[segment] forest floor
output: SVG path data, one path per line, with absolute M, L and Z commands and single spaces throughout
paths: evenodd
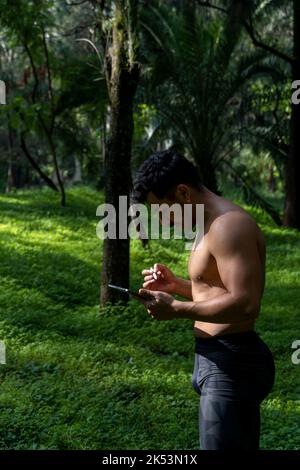
M 101 263 L 101 242 L 96 236 L 96 206 L 104 201 L 102 194 L 86 187 L 78 187 L 68 191 L 68 206 L 60 209 L 56 195 L 49 190 L 21 191 L 0 197 L 0 339 L 6 344 L 6 364 L 0 364 L 0 449 L 198 449 L 198 396 L 191 385 L 194 356 L 192 320 L 153 321 L 137 301 L 132 300 L 127 307 L 115 306 L 99 310 L 99 286 Z M 292 343 L 300 338 L 300 232 L 276 227 L 266 214 L 256 208 L 244 206 L 255 218 L 265 234 L 267 245 L 267 273 L 265 294 L 256 329 L 272 350 L 276 363 L 276 380 L 272 392 L 262 405 L 261 449 L 300 449 L 300 366 L 292 363 Z M 181 241 L 153 240 L 145 250 L 137 240 L 131 243 L 131 287 L 137 289 L 142 281 L 141 270 L 158 262 L 166 264 L 178 275 L 186 277 L 188 253 Z

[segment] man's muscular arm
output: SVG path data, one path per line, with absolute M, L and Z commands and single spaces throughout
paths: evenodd
M 176 276 L 176 281 L 175 288 L 173 291 L 173 293 L 189 299 L 192 299 L 192 293 L 191 282 L 192 281 L 177 277 Z
M 188 318 L 193 320 L 214 323 L 236 323 L 254 318 L 259 314 L 261 291 L 261 284 L 264 280 L 257 245 L 257 226 L 251 218 L 238 212 L 231 212 L 220 217 L 211 224 L 208 238 L 209 250 L 216 261 L 220 277 L 227 292 L 209 300 L 203 301 L 182 302 L 174 300 L 173 306 L 175 311 L 175 316 L 179 318 Z

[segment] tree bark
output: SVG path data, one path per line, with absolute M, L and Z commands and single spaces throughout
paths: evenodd
M 14 146 L 12 129 L 8 119 L 8 166 L 7 179 L 5 191 L 7 193 L 9 193 L 13 187 L 15 182 L 14 183 L 13 170 L 13 148 Z
M 286 191 L 284 219 L 284 225 L 290 227 L 300 230 L 300 186 L 298 181 L 300 174 L 300 105 L 292 104 L 292 111 L 290 127 L 290 146 L 286 170 L 286 182 L 285 180 Z M 293 49 L 294 55 L 294 59 L 292 67 L 292 80 L 300 80 L 300 5 L 298 0 L 293 0 L 293 20 L 294 44 Z
M 51 73 L 49 55 L 47 44 L 45 30 L 43 25 L 42 28 L 42 34 L 44 50 L 45 54 L 48 82 L 49 100 L 51 112 L 51 120 L 49 130 L 39 114 L 40 121 L 43 127 L 47 137 L 49 144 L 53 160 L 54 167 L 58 183 L 61 199 L 61 205 L 65 207 L 66 199 L 64 185 L 63 181 L 60 175 L 57 156 L 56 149 L 53 139 L 53 135 L 55 120 L 54 102 Z
M 43 181 L 52 189 L 56 191 L 58 191 L 57 187 L 54 183 L 40 168 L 30 153 L 27 147 L 24 134 L 22 132 L 21 137 L 21 147 L 25 155 L 33 167 L 37 172 Z
M 113 42 L 111 52 L 111 72 L 108 87 L 111 109 L 110 139 L 107 145 L 105 160 L 105 187 L 106 203 L 113 204 L 116 210 L 116 220 L 119 221 L 119 196 L 127 196 L 127 214 L 129 206 L 129 198 L 131 187 L 131 148 L 133 132 L 133 101 L 139 77 L 139 69 L 136 59 L 137 37 L 137 8 L 138 0 L 115 0 L 115 15 L 113 25 Z M 129 238 L 119 238 L 120 235 L 117 222 L 117 239 L 104 239 L 100 304 L 104 304 L 109 301 L 113 303 L 122 298 L 108 287 L 108 282 L 124 287 L 129 288 L 129 254 L 130 242 Z M 127 228 L 130 217 L 127 215 Z

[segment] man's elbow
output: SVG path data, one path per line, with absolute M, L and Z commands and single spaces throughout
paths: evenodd
M 237 298 L 237 302 L 239 307 L 239 313 L 243 315 L 245 320 L 254 319 L 258 317 L 260 309 L 260 301 L 248 295 L 243 295 L 245 296 L 240 296 Z

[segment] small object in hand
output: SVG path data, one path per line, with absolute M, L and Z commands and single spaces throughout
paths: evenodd
M 151 271 L 153 276 L 156 281 L 157 279 L 157 275 L 152 267 L 151 266 L 150 271 Z
M 135 298 L 146 300 L 152 300 L 153 298 L 153 296 L 149 294 L 146 294 L 142 295 L 137 292 L 134 292 L 129 289 L 114 285 L 110 284 L 108 284 L 108 287 L 119 291 L 124 293 L 129 294 Z

